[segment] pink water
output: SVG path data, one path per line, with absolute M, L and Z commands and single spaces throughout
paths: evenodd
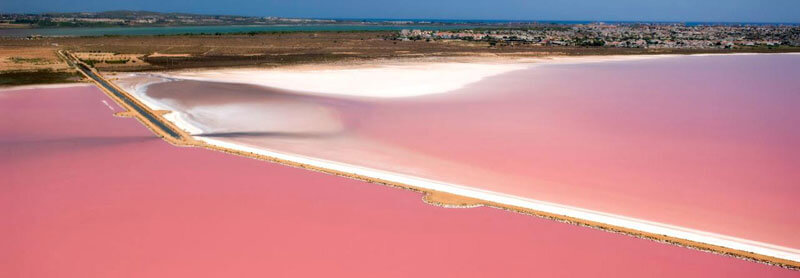
M 216 137 L 236 143 L 327 159 L 622 215 L 800 249 L 800 127 L 800 55 L 753 55 L 749 56 L 687 56 L 634 61 L 563 65 L 544 65 L 493 77 L 448 94 L 400 99 L 360 99 L 302 95 L 266 88 L 243 85 L 182 81 L 152 86 L 147 94 L 180 108 Z
M 321 277 L 578 277 L 798 277 L 798 272 L 669 245 L 488 208 L 464 209 L 445 209 L 422 204 L 420 194 L 201 149 L 176 147 L 156 138 L 136 120 L 111 116 L 120 109 L 94 87 L 71 88 L 0 91 L 0 273 L 0 277 Z M 114 112 L 101 101 L 111 102 Z

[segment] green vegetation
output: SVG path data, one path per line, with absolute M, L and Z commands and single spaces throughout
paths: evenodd
M 62 71 L 41 70 L 37 71 L 24 71 L 4 72 L 0 72 L 0 86 L 10 86 L 36 84 L 45 84 L 66 83 L 77 82 L 81 80 L 81 76 L 73 71 Z
M 85 59 L 80 60 L 82 61 L 90 66 L 94 67 L 96 63 L 97 64 L 99 63 L 112 64 L 125 64 L 127 63 L 131 60 L 129 59 L 107 60 L 103 60 Z
M 10 60 L 15 63 L 23 63 L 42 64 L 46 64 L 47 62 L 45 59 L 41 58 L 32 58 L 14 57 L 10 57 Z
M 92 67 L 94 67 L 96 63 L 98 63 L 103 62 L 99 60 L 83 59 L 81 61 Z
M 129 62 L 131 60 L 129 59 L 122 59 L 118 60 L 105 60 L 104 62 L 107 64 L 125 64 Z
M 605 41 L 601 39 L 597 38 L 592 38 L 594 39 L 577 39 L 575 40 L 575 44 L 579 46 L 587 46 L 592 47 L 592 46 L 596 47 L 605 45 Z
M 114 27 L 125 26 L 125 24 L 119 23 L 93 22 L 81 22 L 77 21 L 63 22 L 57 22 L 46 19 L 42 20 L 17 19 L 12 22 L 15 24 L 29 24 L 38 27 L 51 27 L 49 28 L 58 27 Z

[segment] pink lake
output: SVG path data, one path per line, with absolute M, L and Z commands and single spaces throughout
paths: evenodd
M 800 150 L 800 55 L 740 55 L 684 56 L 642 60 L 569 64 L 546 64 L 491 77 L 449 93 L 412 98 L 382 99 L 322 96 L 249 85 L 195 81 L 177 81 L 151 85 L 146 95 L 176 108 L 205 131 L 201 135 L 250 146 L 330 160 L 626 216 L 793 248 L 800 248 Z
M 489 208 L 447 209 L 425 205 L 416 193 L 201 149 L 175 147 L 155 137 L 136 120 L 111 116 L 121 109 L 94 87 L 0 91 L 0 247 L 0 277 L 318 277 L 322 276 L 347 277 L 576 277 L 799 277 L 800 272 Z

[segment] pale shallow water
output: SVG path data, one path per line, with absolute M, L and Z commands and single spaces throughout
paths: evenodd
M 724 56 L 686 56 L 647 60 L 537 66 L 485 79 L 451 93 L 411 98 L 383 99 L 321 96 L 240 84 L 180 81 L 151 85 L 146 95 L 184 113 L 188 121 L 204 130 L 202 135 L 234 143 L 330 160 L 621 215 L 800 249 L 800 239 L 795 236 L 800 227 L 800 128 L 800 55 L 728 55 Z

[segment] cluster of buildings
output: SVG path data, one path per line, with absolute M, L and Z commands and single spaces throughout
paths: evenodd
M 800 26 L 796 25 L 702 25 L 690 26 L 682 24 L 611 24 L 596 23 L 592 24 L 558 25 L 532 25 L 521 28 L 501 28 L 452 31 L 401 30 L 396 39 L 405 40 L 454 40 L 487 41 L 493 44 L 524 44 L 574 46 L 594 46 L 640 48 L 728 48 L 760 46 L 800 46 Z

